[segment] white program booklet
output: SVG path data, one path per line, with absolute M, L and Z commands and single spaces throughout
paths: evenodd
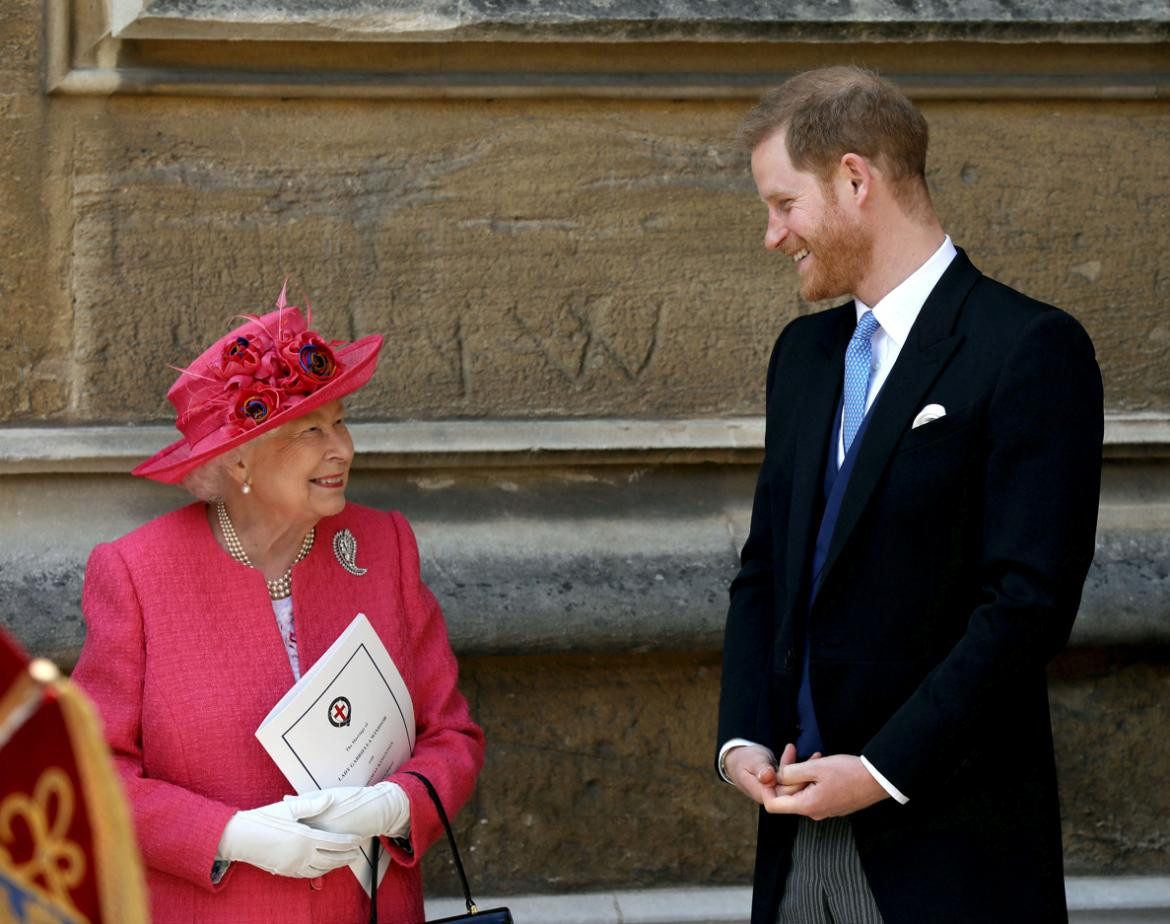
M 385 778 L 410 758 L 415 742 L 414 710 L 409 691 L 386 649 L 365 615 L 360 612 L 329 648 L 271 710 L 254 733 L 299 795 L 339 786 L 366 786 Z M 362 858 L 349 867 L 368 894 L 370 889 L 371 858 L 365 845 Z M 378 880 L 379 884 L 391 860 L 384 851 L 379 858 Z

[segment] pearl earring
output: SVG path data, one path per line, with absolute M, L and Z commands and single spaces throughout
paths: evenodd
M 251 493 L 252 488 L 250 481 L 246 479 L 241 487 L 241 493 L 246 495 Z

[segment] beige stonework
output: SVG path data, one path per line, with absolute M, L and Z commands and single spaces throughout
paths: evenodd
M 50 102 L 40 93 L 40 4 L 34 0 L 6 0 L 0 4 L 0 203 L 0 327 L 0 342 L 5 358 L 0 364 L 0 422 L 16 419 L 39 419 L 62 414 L 68 407 L 69 314 L 50 281 L 69 271 L 61 253 L 55 252 L 50 239 L 50 211 L 46 208 L 45 191 L 50 183 Z
M 741 883 L 750 873 L 756 813 L 742 796 L 715 777 L 713 766 L 715 715 L 711 706 L 718 691 L 719 659 L 713 655 L 641 656 L 582 656 L 548 658 L 466 659 L 461 666 L 462 684 L 491 744 L 479 791 L 460 819 L 463 837 L 490 870 L 492 892 L 588 890 L 623 882 L 635 887 L 678 882 L 707 885 Z M 457 892 L 444 852 L 436 851 L 425 872 L 438 894 Z
M 755 812 L 747 800 L 716 779 L 713 767 L 714 711 L 720 672 L 717 655 L 605 656 L 474 658 L 463 660 L 461 683 L 491 744 L 478 792 L 459 818 L 457 828 L 479 879 L 495 894 L 583 891 L 608 887 L 733 884 L 746 881 L 753 859 Z M 1065 863 L 1068 874 L 1157 874 L 1165 871 L 1170 750 L 1164 730 L 1169 721 L 1170 669 L 1162 658 L 1150 662 L 1137 653 L 1091 649 L 1060 656 L 1050 670 L 1055 742 L 1064 819 Z M 426 876 L 435 894 L 457 894 L 458 886 L 445 851 L 438 849 L 427 859 Z
M 1135 648 L 1116 650 L 1091 649 L 1063 654 L 1049 672 L 1057 767 L 1060 782 L 1066 866 L 1071 872 L 1152 872 L 1165 871 L 1170 842 L 1164 821 L 1170 816 L 1170 738 L 1164 731 L 1170 724 L 1170 661 L 1164 651 Z
M 169 363 L 183 363 L 238 312 L 265 309 L 286 273 L 318 305 L 322 326 L 342 337 L 379 330 L 389 338 L 379 377 L 354 403 L 356 416 L 383 419 L 518 416 L 673 417 L 760 412 L 762 370 L 776 332 L 800 310 L 790 269 L 761 249 L 762 215 L 744 161 L 730 140 L 748 99 L 316 100 L 155 96 L 45 97 L 40 90 L 47 47 L 34 0 L 1 0 L 0 239 L 0 297 L 12 350 L 0 369 L 0 422 L 165 421 Z M 934 137 L 929 178 L 947 229 L 983 269 L 1036 297 L 1065 307 L 1084 321 L 1098 346 L 1111 410 L 1170 411 L 1170 250 L 1156 244 L 1170 233 L 1170 102 L 1085 101 L 923 99 Z M 972 74 L 1051 73 L 1056 86 L 1076 70 L 1160 80 L 1157 46 L 996 45 L 879 43 L 848 46 L 789 45 L 793 66 L 822 63 L 816 52 L 926 75 L 937 92 L 949 66 Z M 603 70 L 609 53 L 619 68 L 748 72 L 770 66 L 767 44 L 712 44 L 616 44 L 591 57 L 587 42 L 539 45 L 456 44 L 450 54 L 465 68 Z M 157 73 L 206 61 L 273 68 L 280 59 L 335 69 L 347 45 L 142 44 Z M 404 45 L 416 69 L 442 69 L 444 55 L 427 45 Z M 383 67 L 376 44 L 352 45 L 353 67 Z M 50 13 L 73 8 L 52 0 Z
M 789 268 L 760 248 L 763 213 L 731 137 L 743 106 L 711 103 L 365 103 L 114 98 L 58 101 L 50 130 L 65 175 L 46 178 L 56 239 L 70 248 L 55 259 L 68 284 L 17 315 L 42 338 L 29 372 L 56 386 L 10 410 L 8 419 L 165 420 L 162 396 L 173 375 L 166 363 L 182 363 L 239 312 L 264 310 L 289 272 L 315 303 L 322 327 L 340 337 L 380 330 L 389 339 L 378 378 L 354 403 L 358 416 L 391 419 L 466 416 L 675 416 L 760 412 L 760 378 L 773 339 L 785 320 L 802 311 Z M 1170 319 L 1160 308 L 1170 295 L 1170 250 L 1144 245 L 1166 234 L 1170 114 L 1163 104 L 925 104 L 935 138 L 930 180 L 947 229 L 987 272 L 1081 317 L 1099 346 L 1110 409 L 1170 409 Z M 39 203 L 28 219 L 44 225 Z

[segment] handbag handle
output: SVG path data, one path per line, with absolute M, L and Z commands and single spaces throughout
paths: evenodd
M 437 793 L 430 781 L 421 773 L 414 771 L 408 770 L 404 772 L 417 778 L 423 783 L 436 809 L 445 831 L 462 887 L 468 912 L 473 915 L 477 914 L 478 910 L 472 897 L 468 881 L 452 829 L 446 813 Z

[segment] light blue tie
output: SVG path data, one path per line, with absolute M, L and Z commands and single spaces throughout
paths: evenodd
M 846 350 L 845 365 L 843 409 L 843 438 L 844 452 L 848 452 L 864 417 L 872 364 L 872 347 L 871 338 L 880 325 L 873 313 L 867 310 L 859 320 Z

